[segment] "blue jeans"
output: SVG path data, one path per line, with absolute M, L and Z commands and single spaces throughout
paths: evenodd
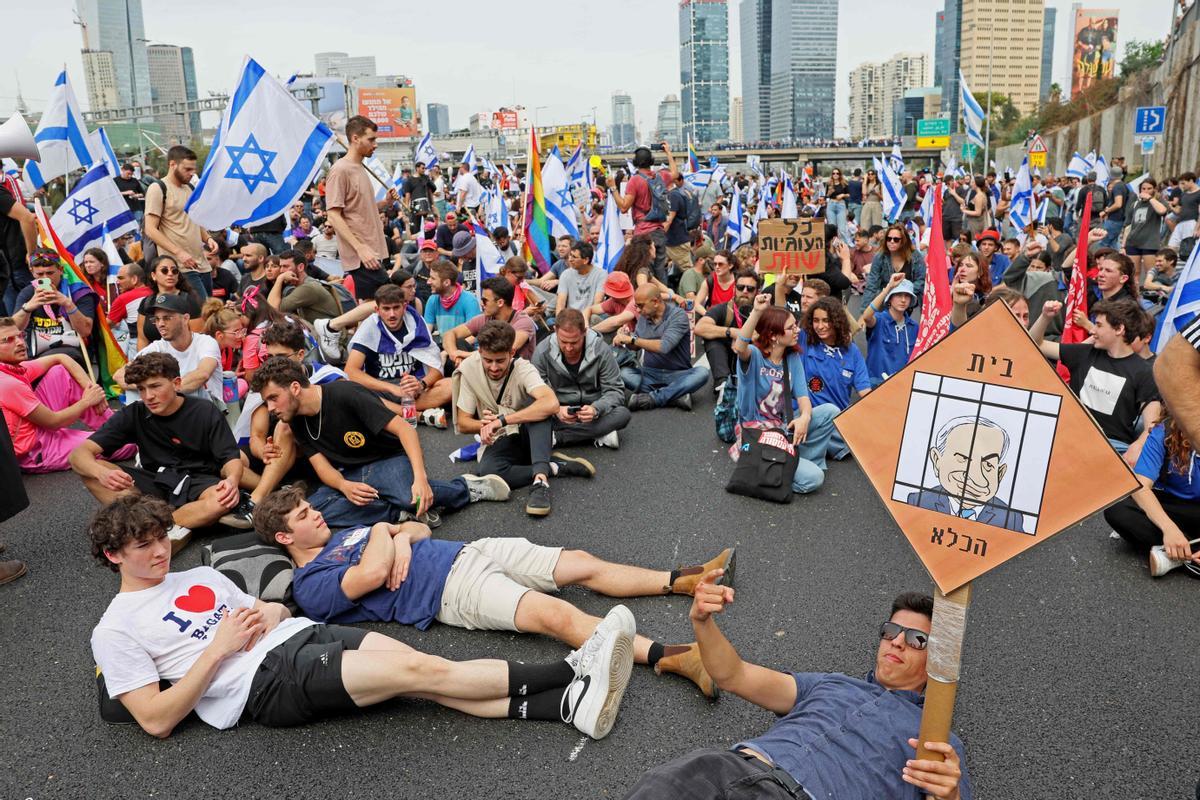
M 679 397 L 692 394 L 702 388 L 710 378 L 709 369 L 702 367 L 694 367 L 684 370 L 665 370 L 648 367 L 635 368 L 627 367 L 621 370 L 623 380 L 627 388 L 633 393 L 648 393 L 653 399 L 656 406 L 661 408 L 670 404 Z
M 849 447 L 835 427 L 830 437 L 826 450 L 828 457 L 838 460 L 842 460 L 850 454 Z
M 201 304 L 212 294 L 213 286 L 211 273 L 201 273 L 192 271 L 182 273 L 196 291 L 199 296 Z
M 792 488 L 795 493 L 803 494 L 810 493 L 821 487 L 824 481 L 826 466 L 826 457 L 831 437 L 835 432 L 833 421 L 840 411 L 834 404 L 827 403 L 814 407 L 805 439 L 796 449 L 799 460 L 793 480 Z
M 840 200 L 832 200 L 827 202 L 825 215 L 827 224 L 837 225 L 838 231 L 838 236 L 845 241 L 849 240 L 847 225 L 847 211 L 846 204 Z
M 1100 242 L 1099 247 L 1106 248 L 1118 248 L 1118 243 L 1121 232 L 1124 226 L 1124 222 L 1105 220 L 1103 226 L 1106 234 L 1104 239 Z
M 374 524 L 381 521 L 394 522 L 401 511 L 415 512 L 416 508 L 412 501 L 412 489 L 413 475 L 410 461 L 404 454 L 360 466 L 347 468 L 341 471 L 344 478 L 349 481 L 366 483 L 378 491 L 379 497 L 365 506 L 354 505 L 341 492 L 323 484 L 309 499 L 313 508 L 321 512 L 330 528 L 335 530 Z M 470 495 L 466 481 L 459 477 L 449 481 L 429 481 L 433 494 L 432 507 L 453 511 L 469 505 Z
M 1124 455 L 1132 444 L 1109 438 L 1108 441 L 1115 451 L 1119 454 Z

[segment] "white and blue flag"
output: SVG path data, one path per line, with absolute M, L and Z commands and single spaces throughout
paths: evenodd
M 1090 170 L 1090 166 L 1086 160 L 1076 151 L 1074 151 L 1066 170 L 1066 176 L 1083 179 Z
M 111 176 L 116 177 L 120 175 L 120 165 L 104 128 L 100 127 L 89 134 L 89 148 L 96 158 L 108 165 Z
M 783 185 L 780 216 L 781 219 L 795 219 L 799 217 L 796 194 L 790 176 L 785 171 L 782 174 Z
M 482 302 L 481 288 L 483 281 L 498 275 L 506 262 L 506 258 L 499 250 L 484 227 L 477 222 L 471 221 L 470 225 L 475 238 L 475 250 L 478 275 L 476 286 L 477 298 Z
M 74 257 L 91 247 L 102 247 L 105 230 L 113 237 L 119 237 L 137 230 L 138 224 L 104 163 L 98 163 L 85 174 L 52 217 L 51 224 L 65 247 Z
M 268 74 L 255 60 L 246 57 L 197 186 L 187 202 L 186 211 L 197 224 L 209 230 L 219 230 L 233 225 L 246 226 L 273 219 L 286 210 L 313 181 L 333 141 L 334 133 L 300 104 L 276 78 Z
M 494 230 L 498 227 L 509 227 L 509 209 L 502 191 L 498 188 L 494 188 L 485 192 L 483 204 L 485 211 L 487 229 Z
M 1024 158 L 1016 176 L 1009 210 L 1010 220 L 1014 227 L 1022 232 L 1030 223 L 1034 216 L 1032 180 L 1027 157 Z
M 1179 275 L 1170 296 L 1166 307 L 1159 316 L 1151 346 L 1153 352 L 1160 353 L 1172 336 L 1192 322 L 1200 313 L 1200 247 L 1194 247 L 1184 268 Z
M 726 230 L 727 248 L 732 251 L 742 244 L 748 242 L 749 238 L 746 234 L 745 225 L 743 218 L 743 206 L 741 193 L 735 186 L 730 203 L 729 217 Z
M 926 228 L 932 225 L 936 192 L 941 190 L 942 186 L 941 181 L 928 188 L 926 192 L 919 210 L 919 213 Z
M 387 328 L 377 313 L 371 314 L 357 329 L 352 340 L 352 345 L 362 345 L 377 354 L 380 378 L 384 380 L 398 379 L 407 373 L 420 379 L 429 374 L 429 370 L 441 370 L 443 365 L 441 352 L 430 333 L 427 323 L 412 305 L 406 305 L 404 311 L 403 335 L 399 338 Z
M 579 239 L 579 230 L 573 197 L 564 166 L 555 147 L 548 155 L 542 169 L 541 175 L 547 215 L 551 224 L 551 234 L 556 240 L 563 236 L 570 236 L 575 239 Z
M 581 192 L 585 194 L 590 191 L 590 172 L 588 160 L 584 155 L 582 149 L 582 143 L 580 143 L 568 160 L 565 167 L 572 193 L 578 200 Z
M 875 159 L 875 167 L 880 179 L 883 192 L 883 208 L 885 216 L 889 222 L 897 222 L 907 199 L 903 184 L 897 173 L 892 169 L 889 159 L 881 159 Z
M 418 144 L 414 156 L 414 162 L 423 162 L 426 166 L 427 170 L 438 164 L 438 154 L 436 149 L 432 143 L 431 133 L 427 132 L 422 138 Z
M 596 243 L 594 261 L 607 272 L 611 273 L 625 246 L 624 233 L 620 226 L 620 213 L 611 190 L 606 195 L 606 201 L 599 239 Z
M 108 270 L 106 283 L 110 285 L 115 285 L 118 281 L 119 270 L 123 262 L 119 251 L 108 229 L 107 225 L 104 225 L 102 231 L 102 242 L 100 246 L 108 258 Z
M 1103 154 L 1097 156 L 1094 168 L 1096 175 L 1096 181 L 1097 185 L 1107 188 L 1111 178 L 1110 171 L 1105 160 Z
M 78 168 L 91 166 L 97 157 L 89 145 L 87 128 L 65 69 L 57 77 L 46 108 L 41 117 L 34 136 L 40 155 L 39 161 L 26 161 L 26 176 L 35 189 L 58 177 L 65 175 Z
M 892 151 L 888 158 L 889 163 L 894 172 L 898 174 L 904 171 L 904 162 L 901 148 L 899 144 L 894 144 Z
M 373 155 L 363 160 L 364 167 L 372 173 L 378 180 L 373 182 L 376 187 L 375 200 L 378 203 L 383 201 L 386 197 L 388 186 L 392 185 L 392 176 L 388 171 L 385 164 L 380 160 L 378 156 Z
M 471 144 L 462 159 L 460 163 L 464 163 L 468 165 L 469 171 L 473 173 L 476 169 L 476 158 L 474 146 Z
M 984 111 L 969 90 L 961 69 L 959 75 L 960 103 L 966 134 L 968 141 L 979 147 L 984 147 L 985 143 L 982 133 L 985 116 Z

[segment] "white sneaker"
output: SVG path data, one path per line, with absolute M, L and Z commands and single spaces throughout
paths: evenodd
M 499 476 L 494 474 L 479 476 L 465 474 L 461 476 L 467 484 L 470 496 L 470 502 L 489 501 L 505 501 L 509 499 L 511 490 L 507 483 Z
M 340 332 L 331 330 L 329 326 L 330 320 L 322 317 L 314 322 L 314 328 L 318 335 L 318 343 L 322 354 L 328 361 L 341 361 L 345 355 L 342 346 Z
M 611 609 L 602 620 L 598 623 L 591 636 L 577 649 L 568 654 L 565 659 L 573 668 L 577 676 L 582 676 L 582 665 L 585 659 L 585 655 L 593 652 L 600 647 L 605 637 L 614 632 L 626 634 L 631 640 L 636 634 L 636 621 L 631 611 L 621 603 Z
M 619 448 L 619 439 L 617 431 L 613 431 L 593 441 L 596 447 L 607 447 L 615 450 Z
M 425 425 L 439 429 L 447 429 L 447 418 L 446 411 L 442 408 L 435 409 L 427 409 L 420 414 L 420 421 Z
M 633 638 L 625 628 L 627 620 L 615 619 L 612 611 L 604 620 L 611 625 L 601 624 L 581 649 L 580 674 L 564 691 L 560 712 L 564 722 L 573 723 L 577 730 L 594 739 L 602 739 L 611 731 L 632 670 L 633 660 Z M 631 620 L 633 615 L 621 605 L 613 610 L 623 609 Z
M 1149 555 L 1149 563 L 1150 573 L 1152 577 L 1161 577 L 1173 570 L 1183 565 L 1183 561 L 1174 559 L 1167 555 L 1164 546 L 1160 545 L 1151 548 Z

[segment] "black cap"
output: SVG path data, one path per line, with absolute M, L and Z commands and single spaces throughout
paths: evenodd
M 147 308 L 152 311 L 158 309 L 181 314 L 190 314 L 190 307 L 183 295 L 178 294 L 157 294 Z

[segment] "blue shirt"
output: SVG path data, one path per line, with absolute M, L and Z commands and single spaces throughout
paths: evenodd
M 906 761 L 916 756 L 906 739 L 918 736 L 924 698 L 914 691 L 889 691 L 875 682 L 873 671 L 862 680 L 835 673 L 794 673 L 797 691 L 795 706 L 760 737 L 735 744 L 733 750 L 748 748 L 762 754 L 797 780 L 816 800 L 842 800 L 846 798 L 882 798 L 924 800 L 922 791 L 902 780 L 901 775 Z M 963 800 L 972 798 L 961 740 L 952 733 L 950 743 L 959 754 L 961 771 L 960 792 Z
M 649 368 L 670 371 L 688 370 L 692 367 L 690 331 L 687 312 L 671 302 L 665 305 L 663 317 L 655 325 L 646 317 L 639 314 L 636 321 L 635 334 L 636 338 L 661 340 L 661 352 L 644 351 L 643 366 Z
M 785 418 L 785 408 L 783 394 L 783 364 L 773 362 L 766 358 L 758 347 L 753 344 L 749 346 L 750 359 L 744 363 L 738 360 L 738 380 L 737 403 L 739 419 L 743 422 L 750 421 L 764 421 L 782 425 Z M 793 406 L 802 398 L 807 396 L 805 368 L 801 354 L 790 350 L 786 355 Z
M 443 307 L 440 296 L 432 294 L 425 303 L 424 316 L 426 323 L 435 329 L 439 340 L 444 333 L 482 313 L 478 300 L 475 294 L 464 289 L 455 303 L 448 309 Z
M 996 252 L 992 255 L 989 267 L 989 272 L 992 286 L 996 286 L 1001 285 L 1004 274 L 1012 263 L 1008 256 L 1000 252 Z
M 866 364 L 860 350 L 852 344 L 848 347 L 831 347 L 818 342 L 809 345 L 803 350 L 802 359 L 807 381 L 807 390 L 813 407 L 830 402 L 842 411 L 850 405 L 852 388 L 861 392 L 872 387 Z
M 316 558 L 293 573 L 293 596 L 305 615 L 319 622 L 344 623 L 369 621 L 384 622 L 390 621 L 413 625 L 422 630 L 427 629 L 438 613 L 445 583 L 455 558 L 464 545 L 462 542 L 428 539 L 419 540 L 412 544 L 412 557 L 407 578 L 395 592 L 381 587 L 356 600 L 349 599 L 342 589 L 341 582 L 349 568 L 358 564 L 369 538 L 370 527 L 349 529 L 332 535 L 330 541 Z
M 886 378 L 897 372 L 906 365 L 916 340 L 919 325 L 910 317 L 906 316 L 901 324 L 897 324 L 886 309 L 882 313 L 875 313 L 875 325 L 867 330 L 868 351 L 866 362 L 872 388 L 879 386 Z
M 1200 472 L 1197 468 L 1200 457 L 1193 449 L 1191 453 L 1186 474 L 1181 474 L 1170 461 L 1165 442 L 1165 426 L 1159 423 L 1151 431 L 1145 442 L 1134 469 L 1136 474 L 1151 479 L 1154 483 L 1154 488 L 1168 493 L 1185 500 L 1200 501 Z

